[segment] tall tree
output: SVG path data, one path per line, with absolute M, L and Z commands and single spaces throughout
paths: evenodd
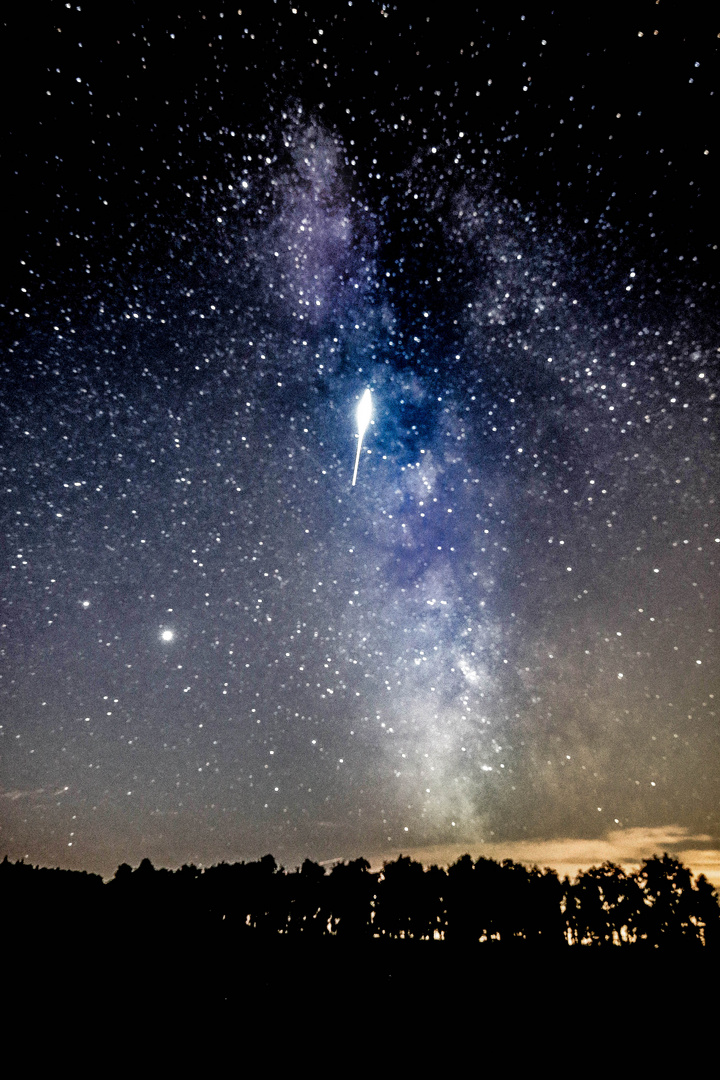
M 329 891 L 332 933 L 346 940 L 359 940 L 370 936 L 372 932 L 371 916 L 372 912 L 372 900 L 375 892 L 377 880 L 376 875 L 370 873 L 370 865 L 363 857 L 352 861 L 335 864 L 331 872 L 329 882 Z

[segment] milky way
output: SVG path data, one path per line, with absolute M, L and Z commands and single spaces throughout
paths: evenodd
M 716 30 L 643 4 L 623 26 L 605 27 L 602 16 L 559 17 L 541 5 L 488 20 L 468 15 L 451 27 L 377 3 L 349 4 L 327 19 L 282 3 L 209 13 L 183 5 L 170 17 L 133 12 L 114 28 L 81 7 L 48 5 L 12 17 L 28 100 L 5 124 L 15 172 L 8 302 L 3 307 L 2 459 L 4 533 L 0 849 L 14 858 L 111 872 L 119 862 L 208 863 L 274 854 L 282 861 L 466 850 L 490 845 L 647 834 L 678 849 L 715 851 L 720 846 L 717 687 L 717 188 Z M 373 406 L 354 488 L 358 399 L 369 387 Z

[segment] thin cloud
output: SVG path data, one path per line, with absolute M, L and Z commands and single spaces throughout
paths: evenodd
M 693 833 L 685 827 L 669 825 L 664 827 L 636 828 L 610 831 L 602 837 L 590 839 L 565 837 L 516 841 L 445 845 L 415 849 L 403 848 L 402 853 L 426 865 L 434 864 L 447 866 L 467 852 L 474 858 L 485 857 L 500 861 L 508 858 L 520 863 L 554 868 L 560 876 L 574 878 L 578 872 L 608 861 L 622 865 L 628 872 L 637 869 L 643 860 L 665 852 L 677 858 L 697 876 L 702 872 L 716 888 L 720 888 L 720 843 L 710 835 Z M 397 853 L 371 859 L 373 869 L 379 869 L 384 861 L 389 861 L 401 853 L 399 849 Z

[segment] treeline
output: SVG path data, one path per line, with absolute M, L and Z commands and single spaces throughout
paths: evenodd
M 188 932 L 252 940 L 289 938 L 309 942 L 332 938 L 352 942 L 374 939 L 448 942 L 463 945 L 478 943 L 518 943 L 548 946 L 718 946 L 720 942 L 720 908 L 718 896 L 703 874 L 697 878 L 678 860 L 666 854 L 648 859 L 632 874 L 609 862 L 579 873 L 573 882 L 551 870 L 465 855 L 447 869 L 424 866 L 402 855 L 374 874 L 365 858 L 337 864 L 329 871 L 307 858 L 300 869 L 286 872 L 270 854 L 255 862 L 217 865 L 203 870 L 188 864 L 175 871 L 156 869 L 147 858 L 134 870 L 124 863 L 106 885 L 98 875 L 75 871 L 44 869 L 6 859 L 0 864 L 0 898 L 6 926 L 32 933 L 87 933 L 88 927 L 162 935 L 166 939 Z

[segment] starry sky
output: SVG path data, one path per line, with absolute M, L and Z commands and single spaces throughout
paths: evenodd
M 5 274 L 0 425 L 3 529 L 0 682 L 0 855 L 112 874 L 120 861 L 170 866 L 257 858 L 268 851 L 288 867 L 312 859 L 412 857 L 445 863 L 465 851 L 573 868 L 608 857 L 627 862 L 667 849 L 720 883 L 720 728 L 718 722 L 718 167 L 717 20 L 679 4 L 640 2 L 612 15 L 595 6 L 557 13 L 547 4 L 484 6 L 466 14 L 362 0 L 321 8 L 269 1 L 236 7 L 179 3 L 169 15 L 145 4 L 36 3 L 4 13 Z M 353 487 L 358 400 L 369 387 L 373 410 Z

